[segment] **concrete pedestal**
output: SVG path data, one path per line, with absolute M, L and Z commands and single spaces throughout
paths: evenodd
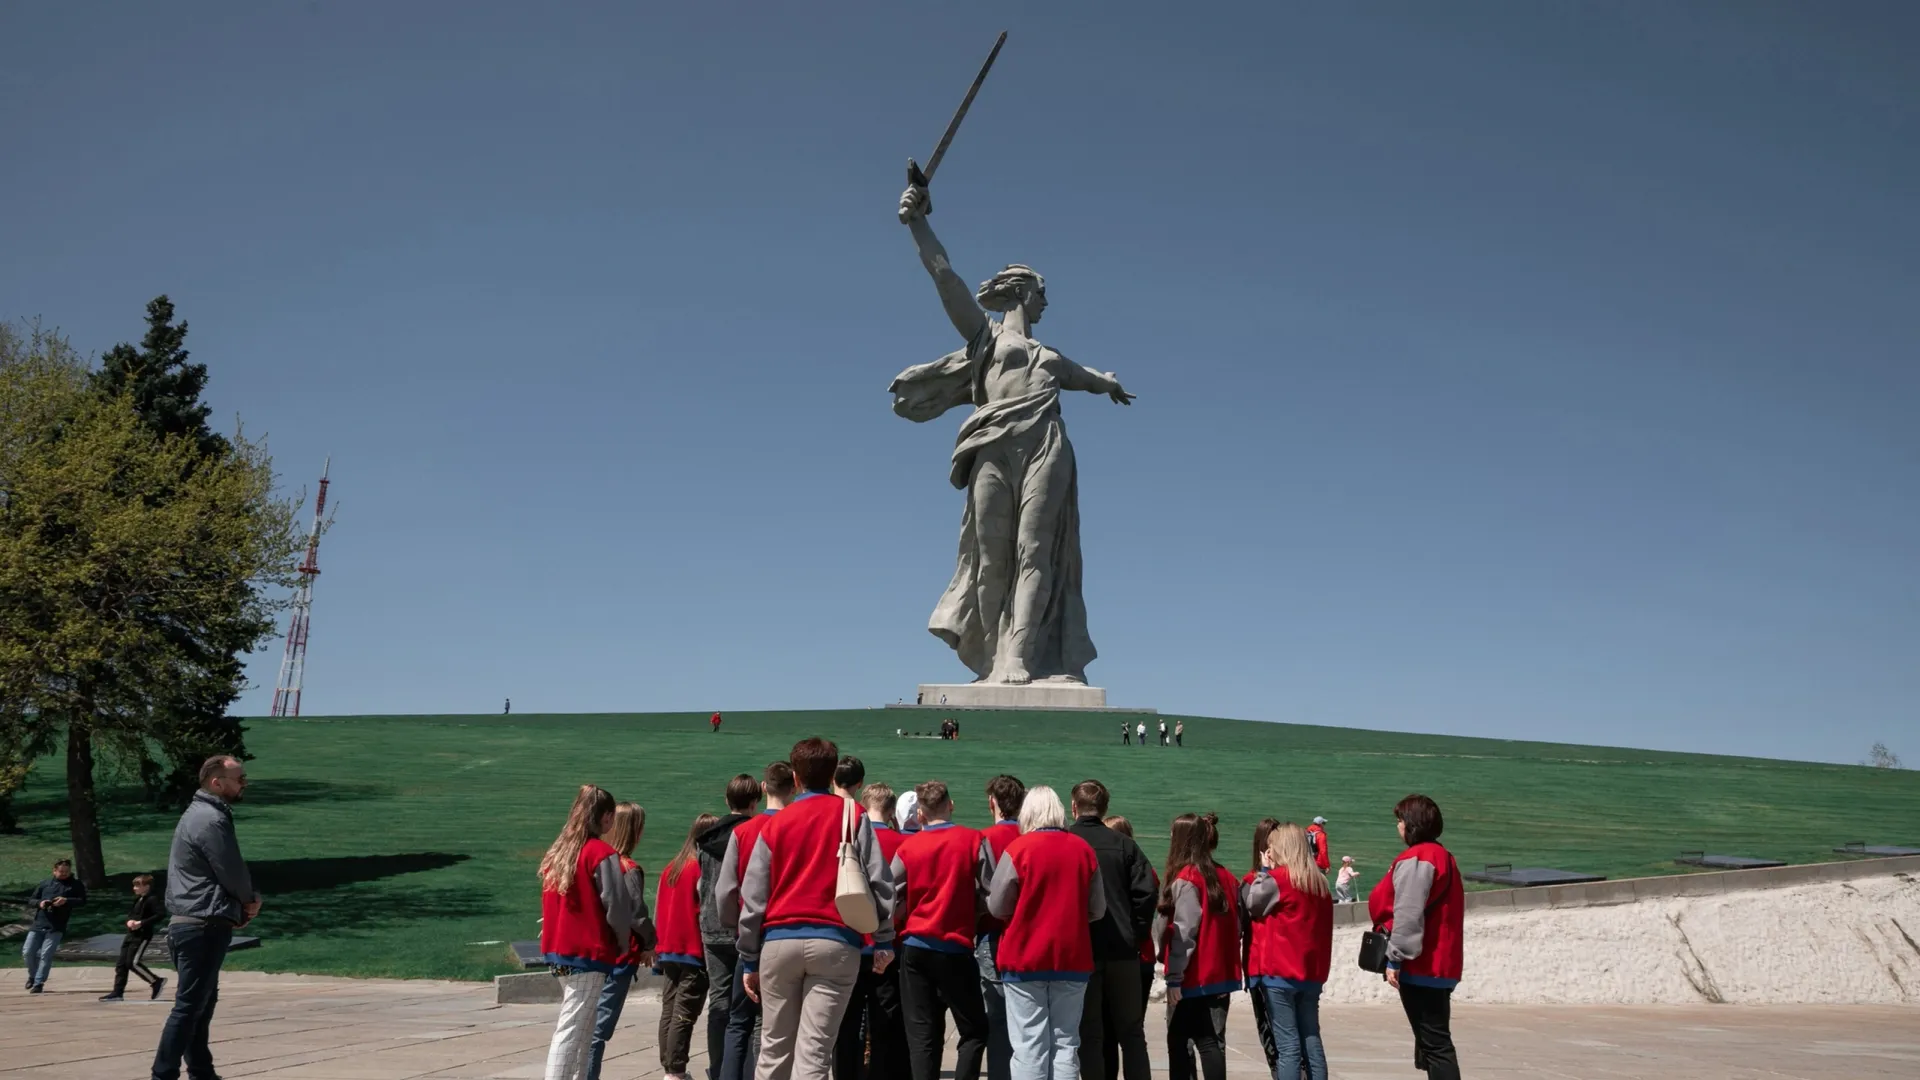
M 918 704 L 924 707 L 989 708 L 1106 709 L 1106 692 L 1103 688 L 1065 681 L 1041 681 L 1022 685 L 998 683 L 948 684 L 921 684 L 918 689 Z

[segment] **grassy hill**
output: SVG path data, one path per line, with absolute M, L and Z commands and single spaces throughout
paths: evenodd
M 1089 775 L 1107 783 L 1156 863 L 1163 859 L 1168 820 L 1183 810 L 1217 810 L 1224 824 L 1223 859 L 1244 871 L 1252 823 L 1265 814 L 1298 821 L 1327 816 L 1335 854 L 1354 854 L 1370 883 L 1397 849 L 1390 806 L 1411 790 L 1433 795 L 1447 816 L 1445 840 L 1467 865 L 1510 861 L 1624 876 L 1670 873 L 1682 847 L 1816 862 L 1845 840 L 1920 843 L 1920 772 L 1724 757 L 1190 718 L 1183 750 L 1119 745 L 1119 715 L 963 713 L 960 742 L 896 738 L 896 727 L 934 728 L 940 716 L 917 710 L 728 714 L 721 734 L 710 734 L 704 714 L 316 718 L 250 722 L 252 790 L 237 815 L 242 843 L 268 901 L 256 928 L 267 944 L 231 958 L 235 968 L 414 977 L 482 978 L 505 970 L 502 941 L 535 937 L 539 901 L 532 869 L 561 823 L 576 785 L 591 780 L 649 808 L 641 861 L 654 870 L 676 850 L 694 813 L 718 808 L 725 779 L 782 757 L 798 737 L 823 734 L 866 761 L 869 776 L 902 790 L 923 779 L 943 779 L 958 792 L 962 822 L 985 824 L 984 781 L 1002 771 L 1063 790 Z M 0 893 L 24 893 L 66 847 L 62 757 L 44 759 L 17 801 L 26 833 L 0 837 Z M 121 915 L 127 877 L 163 866 L 173 821 L 108 790 L 105 847 L 118 895 L 100 897 L 75 920 L 74 933 L 103 932 Z

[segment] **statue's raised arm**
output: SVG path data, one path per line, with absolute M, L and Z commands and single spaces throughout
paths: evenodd
M 909 226 L 922 263 L 933 280 L 947 314 L 963 340 L 972 342 L 986 326 L 987 318 L 973 292 L 953 269 L 946 251 L 931 229 L 925 217 L 931 208 L 928 189 L 916 185 L 908 188 L 900 197 L 899 218 Z

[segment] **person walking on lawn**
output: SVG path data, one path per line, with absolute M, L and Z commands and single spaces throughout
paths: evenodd
M 142 874 L 132 879 L 131 886 L 135 896 L 134 907 L 125 921 L 126 933 L 123 938 L 115 969 L 115 981 L 111 992 L 99 999 L 104 1002 L 122 1002 L 129 975 L 135 975 L 150 986 L 151 999 L 157 999 L 167 980 L 156 975 L 142 961 L 154 935 L 154 928 L 163 912 L 159 898 L 151 895 L 152 875 Z
M 33 916 L 22 950 L 26 968 L 26 988 L 29 993 L 42 993 L 51 969 L 55 952 L 65 934 L 72 911 L 85 903 L 87 896 L 86 886 L 73 876 L 71 860 L 61 859 L 52 864 L 52 875 L 34 889 L 29 898 Z
M 235 930 L 246 926 L 263 906 L 240 852 L 230 806 L 243 800 L 248 781 L 244 764 L 232 755 L 220 755 L 206 759 L 199 772 L 200 786 L 178 823 L 170 845 L 164 905 L 169 913 L 168 943 L 177 979 L 175 1002 L 164 1026 L 151 1070 L 152 1080 L 178 1080 L 183 1059 L 192 1080 L 217 1080 L 209 1043 L 210 1026 L 217 1002 L 220 972 Z

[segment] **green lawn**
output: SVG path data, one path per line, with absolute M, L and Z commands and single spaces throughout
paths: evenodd
M 1090 775 L 1106 781 L 1157 863 L 1172 815 L 1211 808 L 1223 818 L 1225 862 L 1244 870 L 1252 821 L 1266 814 L 1299 821 L 1327 815 L 1335 853 L 1355 855 L 1370 881 L 1397 849 L 1390 806 L 1409 790 L 1432 794 L 1447 813 L 1446 841 L 1470 867 L 1487 861 L 1556 866 L 1619 877 L 1676 872 L 1671 860 L 1683 847 L 1814 862 L 1845 840 L 1920 844 L 1920 772 L 1190 718 L 1184 750 L 1119 746 L 1118 717 L 1054 713 L 965 713 L 959 743 L 895 738 L 896 726 L 934 727 L 940 717 L 927 711 L 866 711 L 730 714 L 716 736 L 701 715 L 320 718 L 250 723 L 252 791 L 237 812 L 240 839 L 267 900 L 256 929 L 266 944 L 230 958 L 234 968 L 474 980 L 507 970 L 502 941 L 535 937 L 539 903 L 533 867 L 562 821 L 576 784 L 592 780 L 650 810 L 641 861 L 655 869 L 676 849 L 694 812 L 717 808 L 725 779 L 782 757 L 797 738 L 821 733 L 866 760 L 870 777 L 903 789 L 923 779 L 942 778 L 960 794 L 960 820 L 984 824 L 984 781 L 1003 770 L 1062 790 Z M 121 916 L 128 876 L 163 866 L 173 818 L 134 807 L 130 792 L 107 793 L 105 852 L 119 895 L 101 896 L 75 919 L 74 934 L 104 932 Z M 45 759 L 18 800 L 25 835 L 0 836 L 0 893 L 23 894 L 67 844 L 60 755 Z

